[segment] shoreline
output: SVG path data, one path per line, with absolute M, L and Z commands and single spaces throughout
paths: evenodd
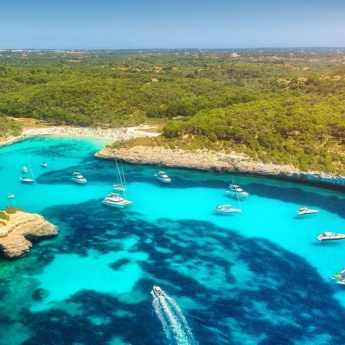
M 96 153 L 95 157 L 99 159 L 112 160 L 116 158 L 131 164 L 144 165 L 153 165 L 161 168 L 165 167 L 195 169 L 193 170 L 244 174 L 305 183 L 335 188 L 344 191 L 345 187 L 345 176 L 314 171 L 304 172 L 290 165 L 265 164 L 260 162 L 256 162 L 245 155 L 234 152 L 229 154 L 200 151 L 193 153 L 178 149 L 173 150 L 160 147 L 153 147 L 138 146 L 128 149 L 113 149 L 106 147 Z
M 182 168 L 206 171 L 237 173 L 268 177 L 331 187 L 343 190 L 345 189 L 345 176 L 329 173 L 314 171 L 304 172 L 290 165 L 265 164 L 260 162 L 256 162 L 244 154 L 233 152 L 229 154 L 200 151 L 193 153 L 178 149 L 173 150 L 160 147 L 137 146 L 130 149 L 120 149 L 116 150 L 105 147 L 94 155 L 96 158 L 110 160 L 117 158 L 131 164 L 144 165 L 154 165 L 160 167 L 167 167 Z M 4 140 L 0 141 L 0 147 L 8 146 L 32 137 L 41 136 L 46 136 L 86 138 L 105 139 L 116 141 L 117 140 L 128 140 L 132 138 L 141 137 L 157 136 L 161 134 L 144 131 L 152 127 L 140 125 L 142 126 L 114 129 L 104 129 L 61 126 L 25 129 L 21 135 L 17 137 L 11 137 Z

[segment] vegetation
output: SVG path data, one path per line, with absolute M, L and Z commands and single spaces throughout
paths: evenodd
M 2 211 L 0 211 L 0 219 L 8 221 L 10 220 L 10 216 L 4 212 Z
M 84 126 L 130 126 L 145 123 L 158 123 L 163 126 L 163 136 L 152 139 L 138 139 L 125 145 L 147 144 L 196 150 L 200 148 L 228 152 L 232 150 L 243 152 L 260 161 L 281 164 L 289 163 L 303 170 L 316 170 L 345 173 L 345 67 L 344 62 L 345 50 L 316 49 L 296 50 L 287 49 L 278 51 L 245 50 L 231 51 L 198 50 L 112 51 L 0 51 L 0 136 L 21 132 L 19 125 L 8 117 L 17 118 L 26 117 L 50 124 L 62 124 Z
M 20 210 L 19 207 L 17 207 L 7 206 L 6 209 L 6 213 L 9 214 L 13 214 Z

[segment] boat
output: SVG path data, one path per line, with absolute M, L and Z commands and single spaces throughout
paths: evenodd
M 29 164 L 28 164 L 31 176 L 31 178 L 27 177 L 20 177 L 20 181 L 25 184 L 32 184 L 36 181 L 34 181 L 34 177 L 33 173 L 29 160 L 28 161 Z M 29 170 L 24 166 L 22 170 L 25 173 Z
M 245 198 L 249 196 L 249 193 L 244 191 L 239 185 L 233 183 L 229 185 L 229 190 L 226 191 L 226 194 L 231 197 Z
M 48 166 L 49 165 L 45 162 L 42 162 L 41 165 L 41 167 L 45 167 L 44 168 Z
M 16 196 L 14 194 L 10 193 L 8 193 L 8 198 L 13 198 Z
M 316 238 L 320 241 L 337 240 L 345 239 L 345 234 L 330 232 L 325 232 L 321 234 Z
M 114 184 L 113 187 L 114 190 L 119 191 L 125 191 L 126 189 L 125 187 L 120 184 Z
M 312 209 L 310 209 L 306 207 L 302 207 L 298 210 L 297 215 L 305 215 L 318 213 L 318 210 Z
M 126 188 L 126 183 L 122 166 L 120 167 L 115 157 L 115 159 L 116 166 L 117 172 L 118 184 L 113 185 L 113 190 L 114 188 L 117 192 L 116 193 L 112 192 L 111 192 L 102 200 L 102 204 L 112 207 L 123 208 L 133 203 L 129 200 L 127 200 L 126 193 L 125 194 Z M 121 194 L 122 192 L 123 196 Z
M 113 207 L 122 208 L 123 208 L 128 205 L 132 204 L 132 202 L 122 197 L 121 196 L 119 193 L 110 192 L 102 201 L 102 204 Z
M 156 174 L 155 175 L 156 179 L 164 183 L 169 183 L 171 182 L 171 178 L 163 171 L 160 171 Z
M 83 175 L 78 172 L 73 172 L 73 174 L 72 181 L 73 181 L 79 184 L 84 184 L 88 181 L 87 180 Z
M 154 284 L 153 289 L 151 292 L 151 293 L 155 299 L 156 298 L 157 298 L 164 295 L 164 293 L 162 289 L 159 286 L 155 286 Z
M 224 204 L 222 205 L 217 205 L 215 208 L 215 212 L 221 214 L 227 214 L 238 213 L 242 213 L 242 209 L 234 208 L 229 204 Z
M 337 279 L 336 284 L 342 285 L 345 285 L 345 279 L 340 279 L 342 280 L 338 280 Z
M 28 171 L 27 167 L 25 166 L 23 166 L 22 171 L 23 173 L 27 173 Z

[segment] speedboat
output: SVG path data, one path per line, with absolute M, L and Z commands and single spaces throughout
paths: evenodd
M 24 177 L 20 177 L 20 181 L 23 183 L 28 184 L 33 184 L 34 182 L 34 180 L 29 178 Z
M 13 198 L 16 196 L 14 194 L 10 193 L 8 193 L 8 198 Z
M 42 162 L 41 165 L 41 167 L 45 167 L 44 168 L 48 166 L 49 165 L 45 162 Z
M 334 240 L 338 240 L 345 239 L 345 234 L 330 232 L 324 232 L 324 233 L 319 235 L 317 238 L 320 241 Z
M 167 174 L 163 171 L 159 171 L 155 176 L 158 180 L 164 183 L 170 183 L 171 181 L 171 180 Z
M 225 205 L 219 205 L 215 207 L 215 212 L 221 214 L 241 213 L 242 213 L 242 211 L 241 209 L 233 208 L 232 205 L 228 204 L 223 204 Z
M 340 279 L 342 280 L 338 280 L 337 279 L 336 284 L 342 285 L 345 285 L 345 279 Z
M 25 166 L 23 166 L 22 171 L 23 173 L 27 173 L 28 171 L 27 167 Z
M 249 196 L 249 193 L 244 191 L 244 190 L 237 185 L 235 184 L 230 184 L 229 186 L 229 190 L 226 191 L 226 194 L 232 197 L 241 198 L 245 198 Z
M 72 181 L 73 181 L 79 184 L 84 184 L 88 181 L 87 180 L 83 175 L 78 172 L 73 172 L 73 174 Z
M 128 205 L 132 204 L 132 202 L 126 199 L 121 197 L 119 193 L 115 193 L 111 192 L 103 199 L 102 204 L 106 205 L 107 206 L 115 207 L 119 208 L 123 208 Z
M 159 286 L 153 286 L 153 290 L 151 292 L 154 298 L 158 298 L 158 297 L 163 295 L 164 292 L 163 291 Z
M 306 207 L 302 207 L 298 210 L 297 215 L 306 215 L 311 214 L 318 213 L 318 210 L 312 209 L 310 209 Z
M 124 191 L 127 189 L 121 184 L 114 184 L 113 187 L 114 190 L 120 191 Z

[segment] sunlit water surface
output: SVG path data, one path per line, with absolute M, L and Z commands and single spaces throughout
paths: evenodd
M 220 174 L 174 169 L 166 169 L 173 182 L 168 186 L 155 180 L 156 167 L 123 165 L 127 182 L 127 197 L 134 203 L 125 210 L 106 207 L 100 203 L 116 181 L 115 162 L 96 160 L 92 155 L 107 142 L 87 139 L 38 138 L 0 149 L 0 209 L 8 205 L 17 206 L 24 210 L 41 214 L 49 221 L 59 226 L 59 235 L 35 244 L 26 256 L 17 260 L 0 262 L 0 345 L 72 344 L 147 345 L 176 344 L 341 344 L 345 338 L 343 323 L 345 316 L 345 290 L 328 278 L 344 266 L 345 241 L 319 243 L 315 238 L 324 231 L 345 232 L 344 193 L 305 185 L 240 175 Z M 251 195 L 240 203 L 225 196 L 225 189 L 233 179 Z M 226 203 L 242 208 L 243 213 L 227 216 L 218 215 L 213 212 L 216 205 Z M 19 180 L 23 165 L 31 166 L 36 181 L 35 185 L 23 185 Z M 301 205 L 318 208 L 319 214 L 298 218 L 295 213 Z M 70 180 L 74 170 L 81 173 L 89 180 L 86 185 L 76 185 Z M 155 301 L 150 293 L 154 284 L 160 286 L 167 294 Z M 47 169 L 40 166 L 42 161 L 49 163 Z M 16 194 L 13 199 L 7 199 L 7 193 Z

